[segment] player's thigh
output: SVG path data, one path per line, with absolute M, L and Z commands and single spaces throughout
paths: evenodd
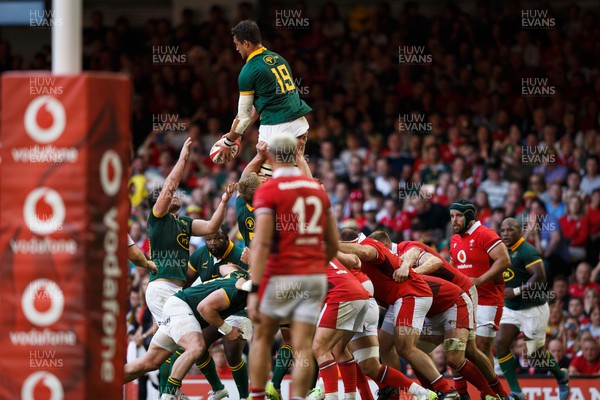
M 355 333 L 352 339 L 352 341 L 365 337 L 374 337 L 376 341 L 378 333 L 379 307 L 374 298 L 369 298 L 367 308 L 363 324 L 362 331 Z
M 172 295 L 181 289 L 180 287 L 169 282 L 159 280 L 150 282 L 148 285 L 145 296 L 146 303 L 155 321 L 160 324 L 162 320 L 162 314 L 165 303 Z
M 344 331 L 333 328 L 317 327 L 312 344 L 313 353 L 318 356 L 323 354 L 328 353 L 332 350 L 336 343 L 340 341 L 344 335 Z
M 498 330 L 501 319 L 503 307 L 484 305 L 478 305 L 476 319 L 476 333 L 477 337 L 488 338 L 494 339 Z

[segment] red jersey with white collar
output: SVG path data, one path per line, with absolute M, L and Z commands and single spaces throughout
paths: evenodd
M 328 285 L 327 295 L 325 299 L 325 303 L 336 303 L 357 300 L 365 300 L 370 298 L 370 294 L 366 291 L 362 285 L 336 257 L 327 264 L 326 270 Z
M 401 266 L 401 262 L 400 258 L 381 243 L 373 239 L 367 238 L 359 244 L 372 247 L 377 251 L 377 258 L 369 262 L 363 261 L 361 267 L 363 271 L 371 280 L 374 286 L 375 292 L 374 297 L 380 304 L 390 305 L 394 304 L 399 298 L 408 296 L 423 297 L 430 297 L 432 294 L 428 286 L 419 275 L 410 270 L 409 275 L 407 280 L 401 283 L 395 282 L 393 278 L 393 272 Z
M 255 218 L 258 222 L 258 216 L 267 212 L 273 216 L 274 227 L 271 247 L 265 270 L 265 276 L 276 275 L 324 274 L 326 266 L 324 243 L 325 230 L 330 204 L 328 196 L 319 183 L 302 175 L 299 169 L 295 168 L 280 168 L 274 172 L 272 179 L 268 180 L 259 187 L 254 196 L 253 203 Z
M 479 277 L 489 270 L 493 261 L 488 254 L 494 249 L 503 243 L 495 231 L 482 225 L 478 220 L 464 235 L 455 234 L 451 239 L 450 250 L 454 266 L 461 272 L 469 277 Z M 498 277 L 478 287 L 478 305 L 500 306 L 504 306 L 504 281 L 501 273 Z
M 421 242 L 415 241 L 402 241 L 397 246 L 397 254 L 400 256 L 410 249 L 410 248 L 417 247 L 421 250 L 420 257 L 426 253 L 428 253 L 436 257 L 442 261 L 442 265 L 439 269 L 429 275 L 446 280 L 461 288 L 465 293 L 469 294 L 469 289 L 473 286 L 473 282 L 468 277 L 453 266 L 447 261 L 436 251 L 429 246 Z

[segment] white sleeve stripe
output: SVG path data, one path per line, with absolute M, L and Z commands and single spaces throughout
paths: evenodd
M 490 247 L 487 251 L 488 254 L 499 244 L 502 242 L 500 239 L 498 240 L 491 246 Z
M 257 216 L 261 214 L 266 213 L 273 214 L 274 212 L 274 210 L 267 207 L 260 207 L 262 208 L 254 209 L 254 215 Z

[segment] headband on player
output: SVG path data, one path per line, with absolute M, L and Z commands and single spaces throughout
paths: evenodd
M 471 221 L 475 220 L 476 207 L 473 203 L 467 200 L 462 199 L 456 202 L 453 202 L 448 209 L 457 211 L 463 214 L 465 218 L 465 227 L 468 227 Z

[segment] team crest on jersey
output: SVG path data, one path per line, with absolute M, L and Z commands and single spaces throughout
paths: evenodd
M 186 250 L 189 250 L 189 238 L 185 233 L 181 233 L 177 236 L 176 240 L 179 245 Z
M 248 230 L 253 230 L 255 226 L 255 222 L 253 218 L 251 217 L 247 217 L 245 220 L 245 225 Z
M 503 278 L 505 282 L 507 282 L 511 280 L 515 277 L 515 273 L 514 272 L 511 268 L 507 268 L 503 273 Z
M 271 55 L 266 55 L 263 57 L 263 61 L 267 64 L 270 65 L 274 65 L 276 62 L 276 57 L 275 57 Z

